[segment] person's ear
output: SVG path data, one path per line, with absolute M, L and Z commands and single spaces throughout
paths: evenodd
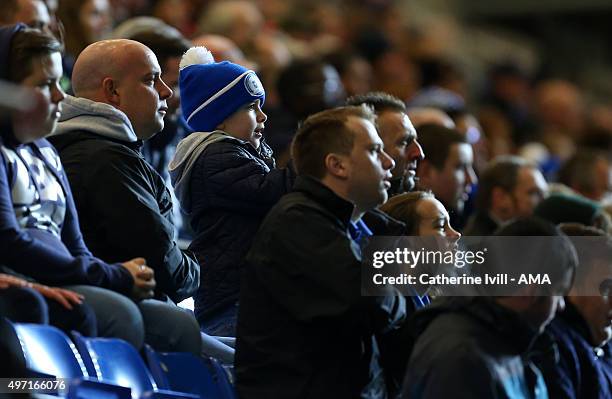
M 115 81 L 110 77 L 105 77 L 102 82 L 102 89 L 105 101 L 114 106 L 120 106 L 120 96 L 117 89 L 117 85 Z
M 349 172 L 346 161 L 346 157 L 338 154 L 331 153 L 326 156 L 324 161 L 327 172 L 331 175 L 345 180 L 348 176 Z

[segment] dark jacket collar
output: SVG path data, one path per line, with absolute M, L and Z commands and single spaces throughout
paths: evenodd
M 294 186 L 294 191 L 303 193 L 321 205 L 337 217 L 347 227 L 350 222 L 354 206 L 353 204 L 345 200 L 336 194 L 319 180 L 309 176 L 298 176 Z

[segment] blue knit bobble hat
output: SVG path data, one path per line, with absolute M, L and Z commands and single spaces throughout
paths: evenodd
M 180 63 L 180 75 L 179 82 L 183 115 L 190 127 L 196 131 L 206 132 L 213 131 L 220 124 L 244 105 L 259 99 L 261 107 L 265 100 L 265 91 L 256 73 L 239 65 L 226 61 L 216 63 L 211 53 L 204 47 L 192 47 L 183 56 Z

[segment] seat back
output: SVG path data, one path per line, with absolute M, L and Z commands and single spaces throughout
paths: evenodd
M 235 399 L 234 391 L 223 368 L 213 359 L 206 359 L 195 356 L 189 353 L 158 353 L 146 345 L 145 352 L 147 362 L 155 380 L 160 388 L 195 394 L 208 399 Z
M 75 346 L 65 334 L 60 330 L 52 326 L 36 324 L 24 324 L 17 323 L 12 324 L 19 339 L 26 363 L 26 367 L 34 371 L 55 376 L 61 378 L 70 378 L 87 377 L 88 373 L 81 357 Z
M 77 333 L 73 333 L 77 347 L 83 357 L 85 364 L 91 375 L 104 382 L 131 388 L 133 396 L 138 397 L 144 392 L 157 390 L 157 386 L 135 348 L 126 342 L 120 339 L 98 338 L 86 338 Z

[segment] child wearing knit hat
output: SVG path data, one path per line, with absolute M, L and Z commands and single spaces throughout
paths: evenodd
M 181 59 L 179 81 L 183 114 L 189 126 L 195 131 L 179 143 L 169 169 L 174 189 L 183 211 L 188 214 L 196 236 L 189 248 L 196 253 L 201 265 L 201 279 L 200 288 L 195 298 L 195 312 L 203 331 L 211 335 L 234 336 L 240 276 L 246 253 L 263 218 L 272 206 L 292 187 L 294 176 L 289 169 L 276 169 L 271 150 L 262 138 L 267 116 L 260 110 L 265 100 L 265 91 L 255 72 L 230 62 L 215 62 L 211 53 L 205 47 L 193 47 Z

